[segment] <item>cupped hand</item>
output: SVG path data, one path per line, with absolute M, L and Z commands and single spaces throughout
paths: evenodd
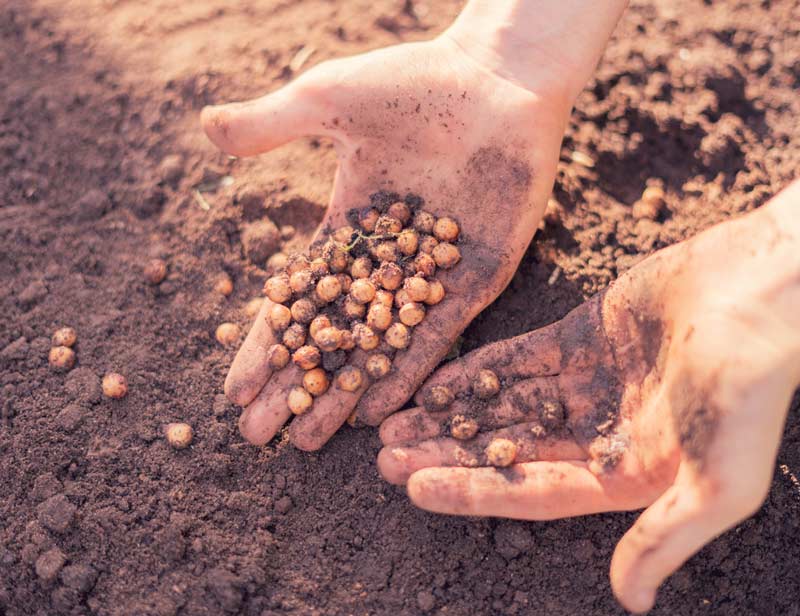
M 553 181 L 561 137 L 571 103 L 562 92 L 524 88 L 483 67 L 447 34 L 428 42 L 399 45 L 354 57 L 321 63 L 280 90 L 254 101 L 207 108 L 202 113 L 202 124 L 209 137 L 224 151 L 239 156 L 256 155 L 308 134 L 333 139 L 339 160 L 331 202 L 316 238 L 346 223 L 347 210 L 367 206 L 370 195 L 378 191 L 419 194 L 432 214 L 453 217 L 460 224 L 462 261 L 455 269 L 437 275 L 445 286 L 446 296 L 415 329 L 410 347 L 396 355 L 392 373 L 351 393 L 332 388 L 316 400 L 312 410 L 291 422 L 290 440 L 301 449 L 318 450 L 354 410 L 363 422 L 375 425 L 404 404 L 450 349 L 462 329 L 506 287 L 537 227 Z M 291 415 L 286 403 L 286 391 L 301 380 L 301 370 L 291 366 L 272 375 L 267 365 L 267 350 L 276 340 L 264 317 L 273 305 L 267 300 L 235 359 L 224 386 L 229 398 L 245 408 L 239 424 L 246 439 L 259 445 L 270 440 Z
M 406 486 L 414 504 L 434 512 L 543 520 L 617 510 L 647 509 L 618 544 L 611 565 L 612 588 L 625 607 L 636 612 L 651 608 L 659 584 L 707 542 L 760 508 L 769 487 L 781 432 L 794 387 L 800 382 L 800 325 L 795 309 L 800 303 L 800 238 L 796 221 L 800 184 L 794 190 L 794 209 L 781 219 L 776 206 L 719 226 L 687 242 L 656 253 L 619 279 L 615 284 L 549 327 L 475 351 L 437 371 L 416 396 L 419 404 L 430 403 L 434 386 L 448 386 L 457 397 L 446 411 L 431 412 L 421 407 L 395 414 L 382 423 L 379 467 L 386 480 Z M 494 438 L 505 438 L 517 445 L 516 463 L 507 468 L 489 467 L 485 448 Z M 495 397 L 482 400 L 473 384 L 484 369 L 495 372 L 503 386 Z M 475 420 L 480 430 L 472 440 L 457 440 L 449 432 L 466 420 Z

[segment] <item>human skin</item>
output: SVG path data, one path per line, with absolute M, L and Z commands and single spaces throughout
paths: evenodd
M 334 388 L 316 399 L 312 410 L 290 423 L 290 441 L 303 450 L 317 450 L 331 437 L 355 408 L 361 421 L 374 426 L 405 403 L 446 354 L 460 333 L 507 286 L 537 227 L 552 186 L 563 132 L 575 97 L 593 70 L 626 2 L 606 0 L 600 6 L 587 0 L 472 0 L 450 28 L 432 41 L 394 46 L 354 57 L 324 62 L 281 89 L 258 100 L 203 109 L 201 120 L 208 137 L 224 151 L 239 156 L 256 155 L 308 134 L 332 139 L 339 165 L 329 206 L 316 237 L 345 224 L 347 210 L 367 205 L 369 195 L 380 190 L 421 195 L 426 209 L 438 216 L 452 216 L 461 226 L 461 264 L 438 275 L 448 294 L 414 330 L 410 347 L 396 355 L 392 373 L 372 385 L 367 382 L 353 393 Z M 267 299 L 237 355 L 224 385 L 229 399 L 245 408 L 240 420 L 240 432 L 253 444 L 267 443 L 291 416 L 285 393 L 301 380 L 301 370 L 293 365 L 273 375 L 267 365 L 267 350 L 276 340 L 265 318 L 272 305 Z M 353 363 L 364 360 L 354 353 Z
M 477 350 L 437 370 L 416 396 L 420 405 L 430 387 L 447 384 L 458 396 L 449 410 L 433 414 L 420 407 L 394 414 L 381 425 L 380 472 L 391 483 L 407 484 L 409 497 L 418 507 L 442 513 L 544 520 L 609 511 L 647 509 L 617 545 L 611 564 L 611 584 L 618 599 L 629 611 L 642 612 L 652 608 L 658 586 L 703 545 L 758 510 L 766 497 L 791 396 L 800 380 L 800 184 L 795 183 L 760 210 L 710 229 L 692 239 L 653 254 L 599 294 L 551 326 Z M 494 436 L 503 436 L 518 443 L 518 464 L 504 470 L 487 467 L 483 449 Z M 483 406 L 469 396 L 470 382 L 481 368 L 494 370 L 505 384 L 499 395 Z M 472 441 L 455 441 L 447 432 L 450 418 L 458 413 L 475 418 L 482 430 Z

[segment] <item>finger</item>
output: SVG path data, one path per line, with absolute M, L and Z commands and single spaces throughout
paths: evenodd
M 267 321 L 267 314 L 274 304 L 266 297 L 244 342 L 238 351 L 226 378 L 224 386 L 224 390 L 229 400 L 240 406 L 247 406 L 256 397 L 270 377 L 271 373 L 268 363 L 268 350 L 276 341 L 272 330 Z
M 703 546 L 736 522 L 740 517 L 725 508 L 703 506 L 703 501 L 708 502 L 696 489 L 676 483 L 660 496 L 638 519 L 617 545 L 611 564 L 611 582 L 614 593 L 622 605 L 632 612 L 645 612 L 654 605 L 657 590 L 660 584 Z
M 601 512 L 634 509 L 642 506 L 637 496 L 626 489 L 625 481 L 613 475 L 595 476 L 583 461 L 554 461 L 519 464 L 506 469 L 480 468 L 427 468 L 416 472 L 408 479 L 407 488 L 409 496 L 416 506 L 433 512 L 459 515 L 492 516 L 531 520 L 548 520 Z
M 421 405 L 426 392 L 432 387 L 445 384 L 455 394 L 467 392 L 480 369 L 489 369 L 495 372 L 500 379 L 515 379 L 558 374 L 561 356 L 558 340 L 558 325 L 554 324 L 538 330 L 513 338 L 484 346 L 440 368 L 419 390 L 415 396 L 415 401 Z
M 379 435 L 383 445 L 392 445 L 405 442 L 412 442 L 430 439 L 443 435 L 450 413 L 446 411 L 434 413 L 419 407 L 398 412 L 386 418 L 380 425 Z
M 391 439 L 386 444 L 403 441 L 415 441 L 444 434 L 450 418 L 459 415 L 475 419 L 481 430 L 489 430 L 501 428 L 524 422 L 537 422 L 543 429 L 556 430 L 564 425 L 565 419 L 563 408 L 560 403 L 557 377 L 541 377 L 523 380 L 501 390 L 500 394 L 489 400 L 482 400 L 475 397 L 468 397 L 455 400 L 446 413 L 431 413 L 421 408 L 396 413 L 385 420 L 381 427 L 381 438 Z
M 457 301 L 447 304 L 443 303 L 432 307 L 428 312 L 424 321 L 413 329 L 410 343 L 407 349 L 397 352 L 393 360 L 393 368 L 390 374 L 373 384 L 358 403 L 357 409 L 358 417 L 367 424 L 377 426 L 386 417 L 404 404 L 411 396 L 416 389 L 447 353 L 453 340 L 457 337 L 464 319 Z
M 324 103 L 325 98 L 314 87 L 309 87 L 313 82 L 313 76 L 309 73 L 298 80 L 274 92 L 254 100 L 206 107 L 201 111 L 201 124 L 208 137 L 217 147 L 230 154 L 238 156 L 249 156 L 270 150 L 302 136 L 327 134 L 331 132 L 324 125 L 328 112 Z
M 289 435 L 291 442 L 298 448 L 305 451 L 315 451 L 320 449 L 338 430 L 352 412 L 360 398 L 369 386 L 369 382 L 365 374 L 361 387 L 351 393 L 338 388 L 335 375 L 327 392 L 315 399 L 311 410 L 295 419 L 290 426 Z M 348 364 L 362 368 L 367 354 L 357 349 L 351 356 Z
M 262 445 L 270 441 L 292 415 L 287 403 L 288 390 L 302 381 L 303 370 L 291 364 L 275 374 L 273 378 L 269 380 L 257 397 L 245 409 L 239 420 L 239 426 L 242 436 L 251 443 L 255 445 Z
M 555 437 L 537 437 L 530 430 L 539 424 L 520 424 L 507 428 L 483 433 L 468 441 L 461 441 L 451 438 L 439 438 L 404 446 L 388 446 L 381 450 L 378 457 L 378 466 L 382 476 L 391 483 L 404 484 L 412 474 L 421 469 L 431 467 L 463 466 L 474 467 L 489 465 L 485 449 L 494 438 L 504 438 L 513 441 L 517 446 L 516 461 L 520 463 L 535 461 L 576 460 L 586 458 L 583 451 L 573 440 Z
M 376 425 L 404 404 L 446 355 L 461 332 L 478 313 L 496 297 L 505 285 L 498 277 L 497 272 L 504 264 L 502 258 L 489 248 L 462 241 L 462 261 L 452 270 L 438 272 L 437 277 L 446 291 L 445 300 L 429 309 L 423 321 L 414 328 L 409 347 L 397 353 L 393 361 L 394 369 L 391 374 L 372 386 L 362 398 L 357 408 L 358 418 L 370 425 Z

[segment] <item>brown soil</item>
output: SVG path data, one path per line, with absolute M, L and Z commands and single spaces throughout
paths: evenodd
M 166 0 L 130 3 L 101 0 L 5 0 L 0 8 L 0 309 L 0 613 L 11 614 L 420 614 L 621 614 L 609 590 L 607 571 L 611 550 L 636 514 L 615 514 L 538 524 L 439 517 L 413 509 L 402 492 L 380 481 L 373 462 L 380 445 L 374 429 L 344 429 L 320 454 L 301 453 L 284 442 L 254 449 L 236 433 L 237 412 L 219 393 L 233 352 L 213 340 L 221 321 L 247 322 L 242 306 L 258 293 L 266 275 L 246 259 L 241 238 L 266 205 L 270 219 L 298 229 L 288 248 L 303 247 L 323 210 L 335 162 L 329 144 L 308 139 L 253 161 L 229 160 L 206 143 L 198 128 L 198 110 L 207 102 L 252 96 L 287 82 L 300 49 L 314 50 L 304 68 L 329 57 L 431 36 L 452 19 L 459 2 L 389 2 Z M 508 289 L 464 334 L 464 350 L 554 321 L 650 251 L 687 237 L 712 223 L 760 205 L 800 169 L 800 6 L 790 0 L 729 2 L 656 0 L 628 9 L 595 79 L 581 96 L 565 141 L 555 192 L 559 202 Z M 704 549 L 667 583 L 655 614 L 800 614 L 800 400 L 794 400 L 772 488 L 763 510 Z M 47 364 L 51 333 L 64 324 L 77 329 L 77 368 L 57 374 Z M 663 184 L 667 207 L 653 218 L 635 219 L 633 205 L 647 183 Z M 162 436 L 163 425 L 176 421 L 191 422 L 196 436 L 190 449 L 173 450 Z M 122 400 L 103 399 L 99 387 L 106 370 L 127 376 L 130 394 Z M 142 269 L 153 256 L 169 262 L 168 279 L 155 288 L 143 280 Z M 230 298 L 214 291 L 215 278 L 225 270 L 236 286 Z M 234 182 L 210 191 L 227 174 Z

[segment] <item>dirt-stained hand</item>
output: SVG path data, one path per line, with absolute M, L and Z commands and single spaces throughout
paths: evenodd
M 409 348 L 396 354 L 392 373 L 351 393 L 332 388 L 314 402 L 313 409 L 291 422 L 290 438 L 299 449 L 317 450 L 331 437 L 356 407 L 360 420 L 373 426 L 404 404 L 446 354 L 463 328 L 506 287 L 537 227 L 553 182 L 561 138 L 571 102 L 564 92 L 536 91 L 521 87 L 479 64 L 447 33 L 432 41 L 402 45 L 317 65 L 284 88 L 257 100 L 204 109 L 201 123 L 210 138 L 224 151 L 240 156 L 259 154 L 302 136 L 313 135 L 332 138 L 340 161 L 329 206 L 316 238 L 346 223 L 347 210 L 366 206 L 370 195 L 380 190 L 421 195 L 428 210 L 437 216 L 450 216 L 460 223 L 462 263 L 439 277 L 447 292 L 445 300 L 430 309 L 424 321 L 415 328 Z M 265 318 L 272 305 L 267 300 L 232 366 L 224 388 L 232 401 L 246 408 L 239 424 L 244 437 L 258 445 L 270 440 L 291 415 L 285 393 L 300 381 L 302 371 L 292 366 L 272 374 L 267 364 L 267 351 L 276 339 Z
M 380 471 L 389 482 L 406 485 L 414 504 L 434 512 L 540 520 L 647 507 L 618 545 L 610 567 L 613 591 L 626 608 L 640 613 L 652 607 L 659 584 L 706 543 L 760 508 L 771 482 L 775 457 L 792 392 L 800 381 L 800 326 L 796 308 L 800 303 L 800 230 L 797 220 L 800 197 L 800 182 L 758 212 L 714 228 L 689 241 L 661 251 L 635 267 L 608 289 L 547 328 L 484 347 L 438 370 L 417 394 L 416 402 L 427 407 L 447 398 L 438 387 L 448 387 L 456 398 L 446 410 L 431 412 L 422 406 L 390 416 L 381 427 Z M 516 463 L 504 469 L 491 466 L 487 446 L 496 439 L 505 439 Z M 495 396 L 475 385 L 482 369 L 494 371 L 502 385 Z

